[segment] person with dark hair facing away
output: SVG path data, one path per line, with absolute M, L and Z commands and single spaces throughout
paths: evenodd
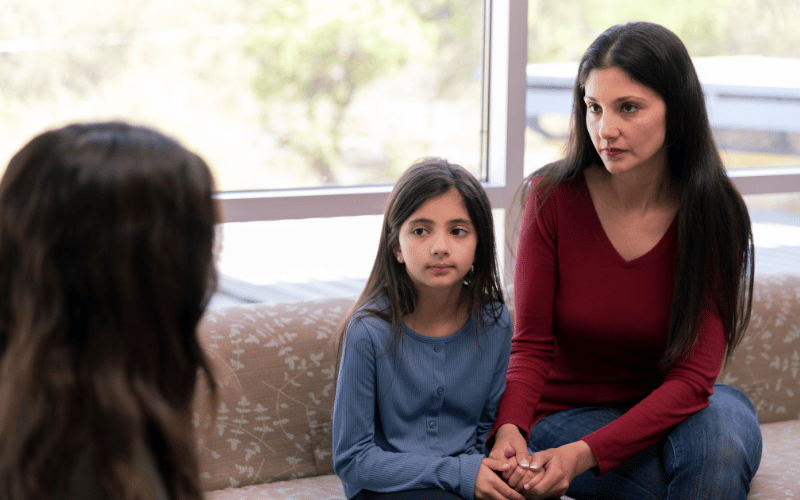
M 348 498 L 362 500 L 500 499 L 522 500 L 523 496 L 508 486 L 496 472 L 511 466 L 487 457 L 485 445 L 505 383 L 511 339 L 511 326 L 499 281 L 491 206 L 481 185 L 465 168 L 431 157 L 415 163 L 398 180 L 390 196 L 384 216 L 377 255 L 365 287 L 339 333 L 340 364 L 333 414 L 333 463 Z
M 0 182 L 0 456 L 0 498 L 7 500 L 89 499 L 190 500 L 202 499 L 191 419 L 191 401 L 200 373 L 213 384 L 208 364 L 196 336 L 196 327 L 215 287 L 214 248 L 217 209 L 213 199 L 214 181 L 207 163 L 174 140 L 154 130 L 119 122 L 72 124 L 37 135 L 13 156 Z
M 592 43 L 580 62 L 575 87 L 571 130 L 564 158 L 532 174 L 519 240 L 515 271 L 515 329 L 506 387 L 492 437 L 491 456 L 516 466 L 503 474 L 510 486 L 535 499 L 566 494 L 577 499 L 745 499 L 761 458 L 761 437 L 755 408 L 740 390 L 715 382 L 724 360 L 740 342 L 749 319 L 753 277 L 752 231 L 746 206 L 727 175 L 711 133 L 701 86 L 686 48 L 674 33 L 654 23 L 632 22 L 609 28 Z

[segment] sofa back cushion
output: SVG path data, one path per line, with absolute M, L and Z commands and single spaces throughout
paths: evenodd
M 194 422 L 197 435 L 201 477 L 205 491 L 332 473 L 331 446 L 332 410 L 335 392 L 335 347 L 332 342 L 336 329 L 353 304 L 353 298 L 269 305 L 265 304 L 227 307 L 208 311 L 200 326 L 198 334 L 210 360 L 218 386 L 216 402 L 212 400 L 206 385 L 201 385 L 196 396 Z
M 790 419 L 800 419 L 800 275 L 786 273 L 757 275 L 755 279 L 751 317 L 744 340 L 737 348 L 727 367 L 724 368 L 717 380 L 737 387 L 745 392 L 756 408 L 761 424 Z

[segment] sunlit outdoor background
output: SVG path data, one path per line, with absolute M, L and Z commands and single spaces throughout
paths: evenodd
M 389 184 L 418 157 L 443 156 L 484 178 L 486 54 L 486 2 L 471 0 L 124 0 L 4 0 L 0 26 L 0 159 L 3 165 L 35 133 L 76 120 L 122 119 L 159 127 L 202 154 L 213 167 L 220 191 L 237 191 Z M 691 2 L 631 0 L 529 0 L 528 83 L 540 76 L 559 74 L 571 82 L 576 62 L 591 41 L 610 25 L 633 19 L 655 21 L 677 32 L 696 61 L 703 83 L 747 89 L 772 88 L 771 103 L 800 101 L 800 3 L 795 0 L 698 0 Z M 375 216 L 223 224 L 219 265 L 222 274 L 242 286 L 252 285 L 255 296 L 267 285 L 346 281 L 357 289 L 371 268 L 381 220 Z M 771 130 L 760 127 L 719 127 L 714 131 L 729 168 L 800 166 L 800 115 L 793 122 Z M 792 193 L 747 197 L 756 223 L 756 243 L 763 248 L 800 247 L 800 194 Z M 529 113 L 525 137 L 525 172 L 530 172 L 560 155 L 568 125 L 568 112 Z M 496 217 L 502 219 L 505 207 L 496 207 Z

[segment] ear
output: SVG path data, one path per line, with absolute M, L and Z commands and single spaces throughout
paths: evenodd
M 402 253 L 399 248 L 397 249 L 396 249 L 394 253 L 396 258 L 399 263 L 404 264 L 404 259 Z

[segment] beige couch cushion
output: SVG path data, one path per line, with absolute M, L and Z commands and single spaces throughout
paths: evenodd
M 337 327 L 353 303 L 354 299 L 332 299 L 294 304 L 239 306 L 208 311 L 198 332 L 207 351 L 219 385 L 215 412 L 206 389 L 198 391 L 194 421 L 198 438 L 201 476 L 205 491 L 332 473 L 331 446 L 331 417 L 335 388 L 335 349 L 331 342 Z
M 231 488 L 210 492 L 205 495 L 205 500 L 346 500 L 341 483 L 337 476 L 331 474 L 308 478 L 235 488 Z
M 718 378 L 721 382 L 738 387 L 746 393 L 756 408 L 761 424 L 791 419 L 800 419 L 800 276 L 787 274 L 757 275 L 754 291 L 751 319 L 746 336 L 735 352 L 731 361 Z

